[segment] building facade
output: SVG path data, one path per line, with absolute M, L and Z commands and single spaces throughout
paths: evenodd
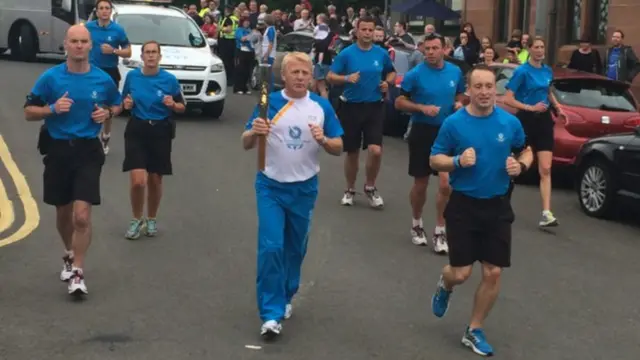
M 566 64 L 569 60 L 571 53 L 577 48 L 578 40 L 585 35 L 589 36 L 596 48 L 600 49 L 602 54 L 609 43 L 612 33 L 618 29 L 624 31 L 626 44 L 631 46 L 640 57 L 640 0 L 465 0 L 461 7 L 462 22 L 472 22 L 478 36 L 489 36 L 498 44 L 506 44 L 512 29 L 520 29 L 524 32 L 545 37 L 549 48 L 548 58 L 551 64 Z M 634 82 L 634 92 L 640 95 L 640 75 Z

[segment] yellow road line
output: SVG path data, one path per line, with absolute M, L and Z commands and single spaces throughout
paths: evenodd
M 15 232 L 9 236 L 0 240 L 0 247 L 8 245 L 24 239 L 34 231 L 38 227 L 40 220 L 40 216 L 37 204 L 33 197 L 25 177 L 20 171 L 12 156 L 6 143 L 0 134 L 0 159 L 6 168 L 13 181 L 18 193 L 18 196 L 22 203 L 24 210 L 25 220 L 21 227 Z
M 1 234 L 11 227 L 15 220 L 15 215 L 12 203 L 7 194 L 6 189 L 1 178 L 0 180 L 0 234 Z

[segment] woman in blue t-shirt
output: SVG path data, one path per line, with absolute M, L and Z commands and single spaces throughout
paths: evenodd
M 556 115 L 561 121 L 566 121 L 566 116 L 558 106 L 558 102 L 550 91 L 553 75 L 551 68 L 543 63 L 545 56 L 545 40 L 541 37 L 537 37 L 533 40 L 530 50 L 530 56 L 527 62 L 516 68 L 507 86 L 504 103 L 519 110 L 517 116 L 520 120 L 525 131 L 527 142 L 532 148 L 536 154 L 540 179 L 540 191 L 542 202 L 542 216 L 538 226 L 543 227 L 557 226 L 558 222 L 551 210 L 551 171 L 554 141 L 554 121 L 551 114 L 551 106 Z

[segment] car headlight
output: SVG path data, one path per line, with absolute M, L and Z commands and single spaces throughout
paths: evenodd
M 213 64 L 212 63 L 210 72 L 212 73 L 216 73 L 223 72 L 224 70 L 224 65 L 221 63 L 216 63 L 218 64 Z
M 133 60 L 125 58 L 125 59 L 122 60 L 123 65 L 129 68 L 138 68 L 143 66 L 143 64 L 141 61 Z

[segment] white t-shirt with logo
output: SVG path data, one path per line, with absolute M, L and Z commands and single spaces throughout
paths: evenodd
M 271 122 L 271 131 L 267 138 L 265 176 L 280 183 L 288 183 L 305 181 L 317 175 L 320 169 L 319 158 L 321 145 L 313 138 L 309 124 L 315 124 L 322 127 L 327 138 L 335 138 L 343 135 L 343 130 L 333 108 L 328 100 L 316 94 L 308 92 L 304 98 L 291 98 L 287 96 L 284 90 L 272 93 L 269 97 L 268 117 Z M 253 120 L 258 117 L 259 109 L 257 106 L 246 126 L 247 130 L 251 128 Z

